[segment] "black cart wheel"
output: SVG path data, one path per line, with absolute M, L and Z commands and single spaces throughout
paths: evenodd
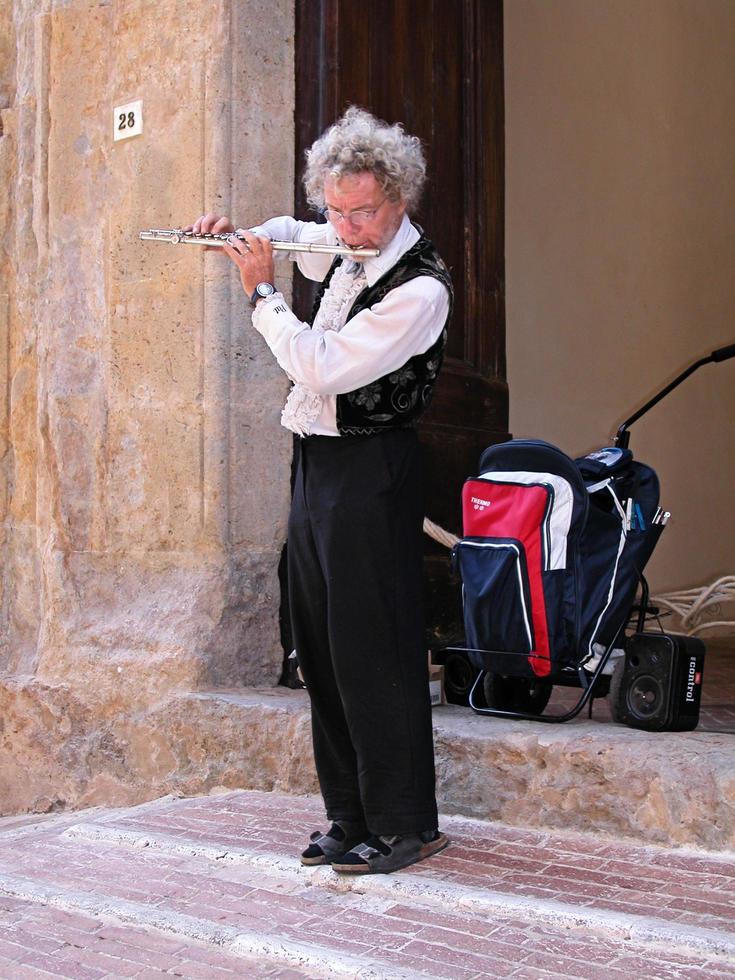
M 532 714 L 541 714 L 549 701 L 553 686 L 550 682 L 540 679 L 509 676 L 487 672 L 483 684 L 484 696 L 488 707 L 501 710 Z
M 479 671 L 471 665 L 465 652 L 457 651 L 448 651 L 444 659 L 444 686 L 445 696 L 448 703 L 467 706 L 471 688 Z
M 615 665 L 610 681 L 608 698 L 612 719 L 615 723 L 622 723 L 622 708 L 620 698 L 625 662 L 625 658 L 621 657 Z

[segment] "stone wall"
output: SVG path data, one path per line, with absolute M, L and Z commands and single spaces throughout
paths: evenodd
M 278 558 L 284 541 L 291 445 L 278 417 L 287 382 L 251 325 L 238 278 L 221 253 L 137 241 L 142 228 L 180 226 L 206 209 L 232 214 L 241 226 L 293 207 L 293 1 L 223 0 L 15 0 L 0 7 L 0 263 L 0 373 L 7 389 L 0 405 L 2 591 L 0 664 L 0 812 L 114 799 L 127 777 L 121 770 L 110 785 L 104 759 L 116 755 L 115 728 L 131 712 L 142 718 L 184 692 L 224 685 L 276 684 L 280 671 Z M 113 142 L 113 107 L 142 99 L 143 135 Z

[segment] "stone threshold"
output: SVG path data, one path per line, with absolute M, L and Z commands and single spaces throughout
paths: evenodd
M 735 743 L 731 735 L 698 731 L 687 733 L 649 733 L 602 721 L 579 719 L 562 725 L 481 717 L 462 707 L 443 704 L 433 709 L 439 808 L 445 813 L 463 815 L 522 827 L 568 829 L 626 837 L 635 841 L 718 850 L 735 850 Z M 308 700 L 306 692 L 277 688 L 203 691 L 183 696 L 179 707 L 207 743 L 208 754 L 197 793 L 217 787 L 271 790 L 297 794 L 317 792 L 311 750 Z M 188 778 L 179 788 L 169 782 L 167 789 L 187 793 L 195 789 Z
M 134 807 L 91 811 L 0 835 L 0 899 L 7 925 L 0 947 L 0 976 L 12 978 L 52 974 L 63 978 L 171 975 L 212 978 L 225 975 L 260 980 L 339 978 L 354 980 L 488 980 L 500 977 L 592 978 L 627 980 L 631 977 L 732 977 L 735 960 L 734 895 L 735 855 L 676 850 L 567 831 L 529 830 L 442 813 L 441 822 L 450 839 L 449 847 L 431 859 L 391 875 L 342 876 L 325 867 L 303 867 L 297 857 L 309 828 L 321 825 L 321 802 L 317 797 L 242 790 L 187 798 L 166 797 Z

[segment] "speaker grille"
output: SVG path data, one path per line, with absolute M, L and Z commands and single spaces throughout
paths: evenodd
M 633 717 L 639 720 L 644 721 L 656 716 L 663 707 L 665 694 L 663 686 L 655 676 L 643 674 L 634 678 L 626 693 L 627 707 Z

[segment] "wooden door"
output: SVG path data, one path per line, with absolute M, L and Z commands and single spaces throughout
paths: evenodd
M 461 530 L 459 496 L 463 480 L 475 472 L 479 454 L 488 445 L 508 437 L 504 326 L 504 154 L 502 0 L 296 0 L 296 155 L 299 178 L 306 148 L 351 104 L 361 105 L 385 120 L 402 122 L 407 132 L 420 137 L 426 150 L 429 177 L 421 210 L 412 217 L 435 243 L 451 271 L 455 288 L 455 311 L 444 365 L 430 409 L 419 426 L 427 462 L 427 517 L 458 534 Z M 456 585 L 448 580 L 447 550 L 431 543 L 427 545 L 426 578 L 433 612 L 431 628 L 439 639 L 451 632 L 457 617 Z M 299 277 L 295 287 L 295 308 L 304 317 L 310 310 L 315 287 Z M 297 216 L 310 215 L 299 179 L 296 190 Z

